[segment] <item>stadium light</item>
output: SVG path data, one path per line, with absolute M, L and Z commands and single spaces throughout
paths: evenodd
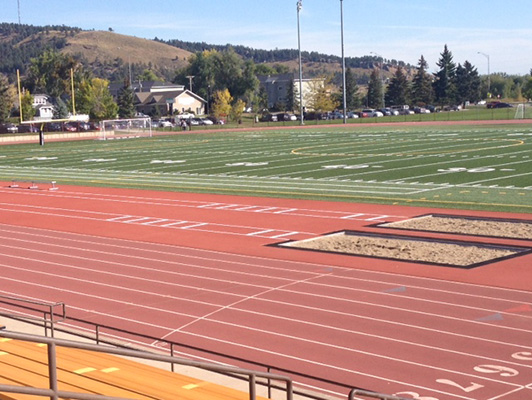
M 487 92 L 487 96 L 490 97 L 490 57 L 489 55 L 482 52 L 477 52 L 477 53 L 486 57 L 487 61 L 488 73 Z
M 298 41 L 299 66 L 299 92 L 300 114 L 300 124 L 304 126 L 303 108 L 303 104 L 302 81 L 302 61 L 301 52 L 300 29 L 300 12 L 302 8 L 302 0 L 297 0 L 297 19 Z
M 340 0 L 340 4 L 341 26 L 341 47 L 342 67 L 342 71 L 343 93 L 343 123 L 346 124 L 347 122 L 347 118 L 346 113 L 347 115 L 346 100 L 346 81 L 345 66 L 344 43 L 344 35 L 343 12 L 343 0 Z

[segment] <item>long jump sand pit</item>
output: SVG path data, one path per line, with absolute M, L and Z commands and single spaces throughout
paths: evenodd
M 431 214 L 405 220 L 376 225 L 381 227 L 421 231 L 458 234 L 505 238 L 532 240 L 532 221 L 507 219 L 469 217 L 439 214 Z
M 349 231 L 344 231 L 300 241 L 288 242 L 279 244 L 279 246 L 293 248 L 351 255 L 406 261 L 464 268 L 472 268 L 508 258 L 526 254 L 532 251 L 530 247 L 507 246 L 495 244 L 488 244 L 465 241 L 456 241 L 433 238 L 419 238 L 407 236 Z M 521 239 L 532 239 L 532 223 L 528 221 L 488 219 L 437 215 L 428 215 L 390 223 L 379 224 L 378 227 L 478 236 L 485 236 Z

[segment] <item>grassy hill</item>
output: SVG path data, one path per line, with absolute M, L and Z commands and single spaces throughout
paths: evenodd
M 188 51 L 155 41 L 115 33 L 107 31 L 82 31 L 67 39 L 66 46 L 60 51 L 70 54 L 81 54 L 91 64 L 99 62 L 111 62 L 117 59 L 122 59 L 125 63 L 140 64 L 152 64 L 158 70 L 169 70 L 174 71 L 185 66 L 189 57 L 192 53 Z
M 131 66 L 134 75 L 140 74 L 146 68 L 150 69 L 163 79 L 172 80 L 177 70 L 186 66 L 189 56 L 195 52 L 205 49 L 215 49 L 221 52 L 230 45 L 219 46 L 193 42 L 184 42 L 177 40 L 163 41 L 156 38 L 151 40 L 124 35 L 108 31 L 84 31 L 78 28 L 62 26 L 37 26 L 0 23 L 0 71 L 14 79 L 17 68 L 23 74 L 33 57 L 38 57 L 46 48 L 52 48 L 58 51 L 78 56 L 89 70 L 97 76 L 114 81 L 123 79 Z M 232 47 L 241 57 L 252 59 L 257 63 L 285 65 L 291 71 L 298 71 L 297 53 L 294 49 L 276 50 L 260 50 L 237 45 Z M 339 57 L 315 53 L 303 52 L 304 77 L 333 76 L 339 77 L 341 66 Z M 375 57 L 347 58 L 347 60 L 360 84 L 364 84 L 376 62 Z M 390 77 L 396 69 L 391 65 L 384 69 L 384 76 Z

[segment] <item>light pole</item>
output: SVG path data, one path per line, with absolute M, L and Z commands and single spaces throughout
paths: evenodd
M 304 126 L 303 108 L 303 104 L 302 81 L 302 61 L 301 52 L 300 29 L 300 19 L 299 15 L 302 8 L 302 0 L 298 0 L 297 3 L 297 21 L 298 39 L 298 43 L 299 65 L 299 92 L 300 114 L 300 124 Z
M 488 73 L 487 88 L 487 96 L 489 99 L 490 95 L 490 56 L 487 54 L 482 52 L 478 52 L 478 54 L 483 55 L 487 60 Z
M 342 65 L 342 69 L 343 101 L 343 123 L 346 124 L 347 120 L 346 91 L 346 81 L 345 66 L 344 43 L 344 37 L 343 14 L 343 0 L 340 0 L 340 4 L 341 26 L 341 49 Z
M 370 52 L 370 54 L 372 54 L 378 57 L 382 60 L 380 68 L 379 73 L 381 80 L 382 103 L 383 102 L 382 104 L 384 108 L 385 106 L 385 80 L 384 76 L 382 72 L 383 69 L 384 59 L 380 54 L 374 52 Z

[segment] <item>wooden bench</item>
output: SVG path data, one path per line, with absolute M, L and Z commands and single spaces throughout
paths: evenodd
M 48 186 L 48 190 L 57 190 L 58 188 L 56 185 L 56 181 L 34 180 L 17 179 L 13 179 L 11 180 L 11 184 L 9 187 L 13 188 L 17 188 L 21 187 L 22 184 L 25 184 L 22 186 L 30 185 L 26 187 L 29 189 L 39 189 L 39 185 L 43 185 Z

